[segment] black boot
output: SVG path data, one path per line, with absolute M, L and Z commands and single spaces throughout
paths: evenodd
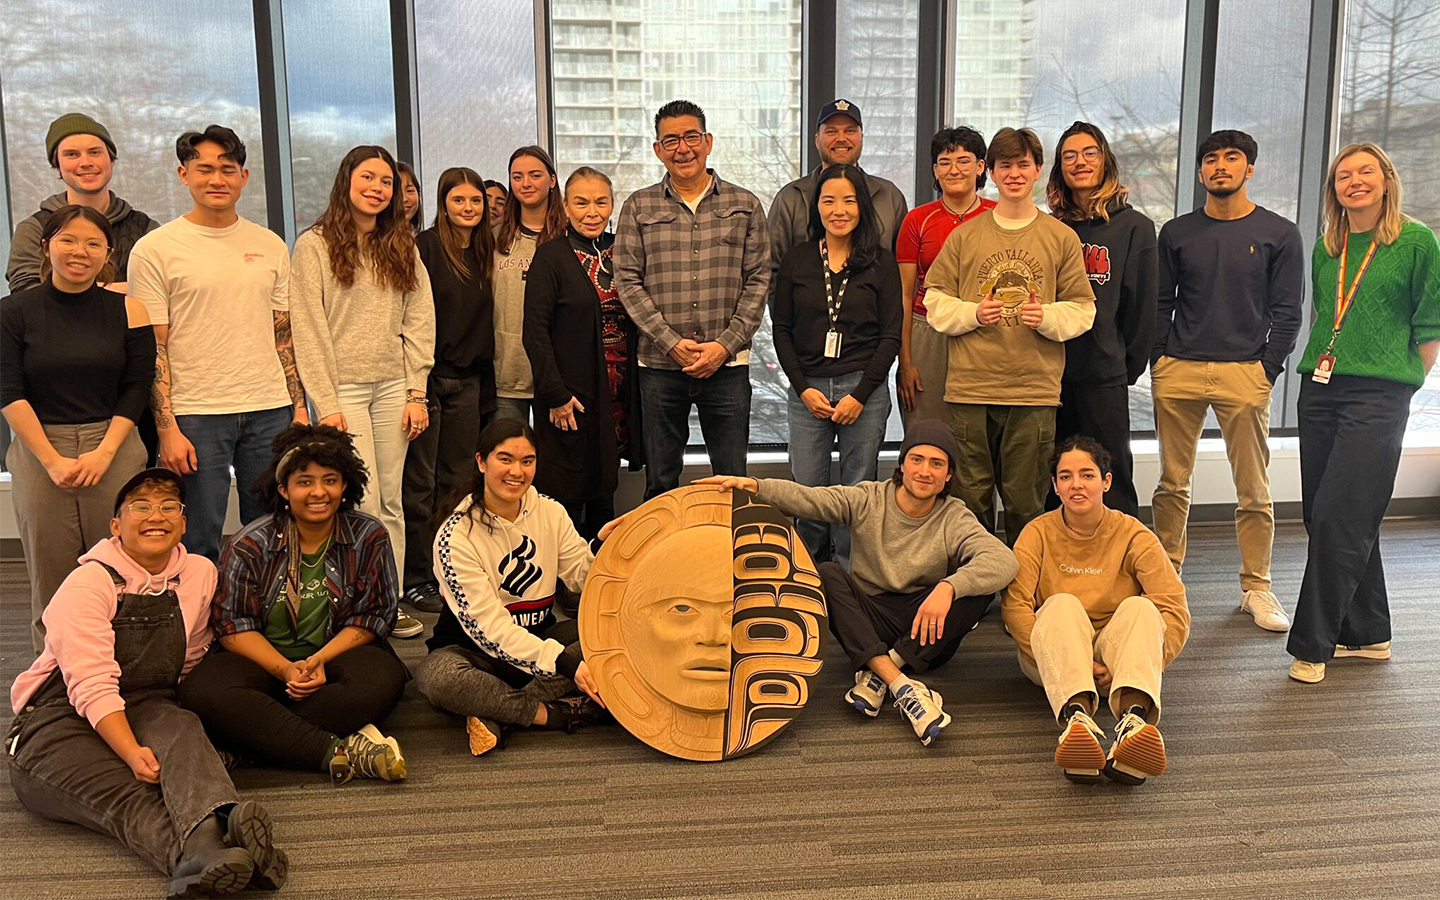
M 250 885 L 262 890 L 277 890 L 282 887 L 288 875 L 288 857 L 285 851 L 275 846 L 273 822 L 267 811 L 257 801 L 245 800 L 233 806 L 227 816 L 226 837 L 230 846 L 244 849 L 252 858 L 255 870 Z
M 233 893 L 244 889 L 251 880 L 255 866 L 250 854 L 242 848 L 226 846 L 220 820 L 213 813 L 200 822 L 185 840 L 180 859 L 171 875 L 166 898 L 201 898 Z

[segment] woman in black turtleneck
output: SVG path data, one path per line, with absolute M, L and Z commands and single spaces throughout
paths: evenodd
M 111 279 L 112 230 L 105 216 L 87 207 L 71 204 L 55 211 L 42 232 L 42 284 L 7 297 L 0 306 L 0 408 L 18 440 L 11 443 L 5 459 L 13 480 L 14 508 L 31 583 L 33 643 L 37 653 L 44 647 L 41 613 L 82 552 L 109 536 L 116 490 L 143 467 L 146 455 L 134 426 L 146 406 L 155 371 L 156 345 L 148 316 L 139 302 L 101 286 Z
M 536 470 L 535 488 L 563 504 L 580 534 L 590 540 L 613 515 L 620 458 L 628 458 L 632 471 L 642 465 L 640 414 L 636 368 L 636 329 L 620 302 L 613 283 L 612 234 L 606 230 L 613 207 L 613 190 L 608 176 L 584 166 L 570 175 L 565 184 L 565 210 L 570 223 L 565 234 L 538 247 L 526 281 L 523 342 L 533 370 L 537 407 L 548 410 L 548 416 L 536 416 L 537 455 L 546 462 Z

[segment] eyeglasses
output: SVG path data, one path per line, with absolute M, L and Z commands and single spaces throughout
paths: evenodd
M 104 242 L 97 240 L 88 240 L 83 242 L 68 235 L 60 235 L 51 239 L 50 245 L 67 253 L 72 253 L 82 248 L 87 255 L 98 256 L 108 253 L 108 248 Z
M 679 146 L 682 140 L 688 146 L 692 148 L 700 146 L 706 133 L 691 131 L 679 136 L 670 135 L 663 138 L 658 141 L 661 147 L 668 152 L 674 152 Z
M 142 519 L 149 518 L 154 511 L 158 510 L 163 518 L 171 520 L 178 519 L 183 513 L 186 505 L 178 501 L 163 501 L 157 505 L 149 501 L 142 501 L 127 503 L 123 508 L 136 517 Z
M 1101 157 L 1101 150 L 1097 147 L 1091 146 L 1079 151 L 1070 150 L 1062 153 L 1061 158 L 1063 163 L 1072 163 L 1082 157 L 1088 162 L 1097 162 Z

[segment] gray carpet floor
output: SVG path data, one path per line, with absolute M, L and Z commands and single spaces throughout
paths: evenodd
M 869 721 L 841 704 L 848 669 L 834 647 L 811 705 L 780 737 L 754 755 L 726 764 L 692 764 L 661 756 L 614 726 L 576 734 L 520 733 L 505 751 L 471 759 L 460 721 L 430 709 L 412 686 L 385 726 L 404 746 L 411 774 L 404 784 L 358 782 L 336 789 L 318 774 L 251 769 L 235 773 L 241 794 L 262 800 L 273 813 L 294 874 L 281 896 L 300 898 L 941 898 L 1236 898 L 1433 900 L 1440 896 L 1440 630 L 1435 593 L 1440 563 L 1440 522 L 1387 523 L 1384 540 L 1397 654 L 1390 662 L 1342 661 L 1319 686 L 1288 681 L 1284 636 L 1260 631 L 1239 611 L 1233 528 L 1193 528 L 1186 574 L 1194 625 L 1188 647 L 1166 674 L 1162 728 L 1172 762 L 1169 773 L 1141 787 L 1072 785 L 1050 762 L 1056 733 L 1041 692 L 1021 675 L 995 609 L 964 642 L 955 660 L 927 681 L 943 694 L 956 722 L 934 747 L 923 749 L 892 709 Z M 0 790 L 0 895 L 7 898 L 136 898 L 161 896 L 162 879 L 113 841 L 72 826 L 41 821 L 19 806 L 6 779 Z M 0 563 L 0 676 L 7 685 L 30 660 L 22 564 Z M 1304 564 L 1304 530 L 1288 524 L 1277 535 L 1274 574 L 1278 595 L 1292 609 Z M 425 650 L 419 640 L 396 642 L 412 664 Z

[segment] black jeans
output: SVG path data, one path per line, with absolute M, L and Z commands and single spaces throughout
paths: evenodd
M 479 433 L 483 423 L 480 408 L 481 380 L 479 376 L 457 379 L 431 375 L 428 382 L 429 404 L 429 427 L 409 445 L 405 460 L 402 493 L 406 536 L 403 587 L 408 588 L 436 580 L 433 569 L 434 518 L 455 490 L 469 483 L 476 469 L 474 458 Z
M 1099 441 L 1112 456 L 1113 483 L 1104 499 L 1105 505 L 1139 518 L 1139 503 L 1134 483 L 1128 389 L 1125 385 L 1107 387 L 1062 383 L 1061 404 L 1056 413 L 1055 444 L 1072 435 L 1085 435 Z M 1051 486 L 1046 499 L 1046 510 L 1058 509 L 1059 502 Z
M 646 500 L 679 486 L 684 454 L 690 435 L 689 416 L 692 405 L 697 408 L 703 437 L 714 475 L 746 475 L 751 389 L 748 366 L 722 366 L 711 377 L 704 379 L 693 378 L 682 371 L 644 367 L 639 369 L 639 388 L 644 414 L 642 426 L 646 460 Z
M 848 655 L 855 670 L 865 668 L 869 660 L 895 650 L 917 675 L 942 665 L 954 656 L 962 639 L 977 623 L 993 599 L 993 595 L 955 598 L 944 623 L 944 635 L 936 642 L 923 646 L 910 634 L 915 615 L 933 587 L 910 594 L 883 593 L 868 596 L 845 568 L 834 562 L 824 562 L 817 567 L 827 602 L 830 629 Z
M 614 494 L 599 499 L 582 501 L 560 501 L 578 532 L 588 542 L 597 537 L 600 528 L 615 517 Z
M 1306 376 L 1300 390 L 1298 410 L 1303 517 L 1309 536 L 1306 566 L 1287 649 L 1296 659 L 1325 663 L 1333 657 L 1336 645 L 1359 645 L 1386 642 L 1392 637 L 1379 538 L 1381 524 L 1394 487 L 1414 386 L 1380 379 L 1335 374 L 1329 384 L 1319 385 Z
M 324 770 L 332 739 L 349 735 L 368 724 L 378 723 L 398 704 L 409 676 L 404 664 L 386 648 L 370 644 L 348 650 L 325 665 L 326 684 L 303 700 L 292 701 L 285 692 L 285 685 L 248 658 L 233 652 L 214 652 L 201 661 L 181 684 L 180 703 L 198 715 L 215 744 L 255 763 L 304 770 Z

